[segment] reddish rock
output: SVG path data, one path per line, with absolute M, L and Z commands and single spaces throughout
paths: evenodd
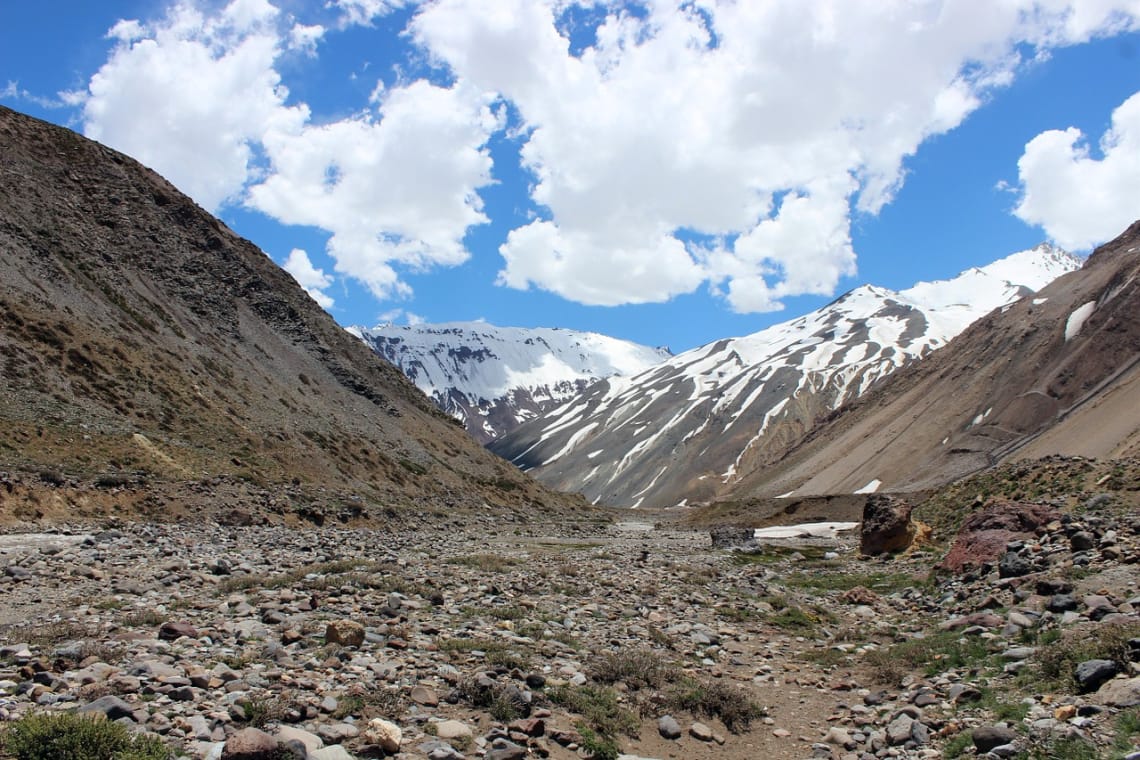
M 995 564 L 1005 552 L 1007 543 L 1032 537 L 1038 529 L 1057 518 L 1059 514 L 1054 508 L 1041 504 L 1009 502 L 990 505 L 968 516 L 963 523 L 951 548 L 939 567 L 953 573 L 958 573 L 987 564 Z

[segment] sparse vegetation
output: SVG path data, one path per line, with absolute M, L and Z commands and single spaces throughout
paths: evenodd
M 1077 664 L 1085 660 L 1102 659 L 1115 661 L 1122 671 L 1127 671 L 1129 656 L 1129 640 L 1140 637 L 1140 623 L 1098 624 L 1088 629 L 1079 629 L 1065 632 L 1060 638 L 1040 649 L 1034 659 L 1037 666 L 1037 676 L 1047 684 L 1058 687 L 1074 687 L 1074 671 Z
M 481 571 L 499 573 L 519 564 L 517 559 L 490 553 L 481 553 L 455 557 L 448 559 L 447 564 L 464 565 Z
M 954 631 L 940 631 L 925 637 L 912 639 L 868 653 L 866 659 L 877 682 L 885 684 L 895 684 L 910 670 L 920 670 L 929 676 L 946 669 L 982 666 L 991 655 L 985 640 L 975 636 L 964 636 Z
M 585 727 L 594 732 L 602 739 L 613 740 L 619 735 L 636 736 L 638 729 L 638 717 L 623 705 L 617 692 L 610 687 L 591 685 L 577 687 L 566 685 L 558 685 L 548 690 L 548 696 L 553 703 L 581 716 Z
M 149 735 L 132 734 L 122 725 L 102 718 L 71 713 L 33 713 L 7 726 L 0 735 L 0 747 L 16 760 L 168 760 L 174 755 L 159 738 Z
M 744 692 L 730 683 L 716 679 L 697 679 L 686 677 L 667 693 L 666 704 L 672 709 L 684 709 L 695 715 L 720 719 L 730 731 L 737 733 L 747 729 L 752 722 L 765 716 L 768 712 Z

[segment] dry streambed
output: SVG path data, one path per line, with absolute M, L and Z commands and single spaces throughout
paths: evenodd
M 314 760 L 393 755 L 410 758 L 631 756 L 657 758 L 943 757 L 992 749 L 1017 754 L 1088 745 L 1104 756 L 1129 755 L 1140 720 L 1127 702 L 1136 677 L 1137 539 L 1129 521 L 1093 526 L 1094 545 L 1079 551 L 1071 546 L 1069 524 L 1043 536 L 1024 551 L 1036 565 L 1021 576 L 1000 577 L 997 568 L 954 579 L 927 580 L 934 554 L 877 560 L 858 559 L 852 538 L 777 541 L 751 554 L 712 548 L 708 534 L 625 522 L 608 528 L 567 525 L 539 534 L 524 527 L 389 532 L 128 524 L 112 529 L 75 528 L 73 536 L 0 536 L 0 717 L 11 725 L 31 712 L 86 710 L 154 734 L 185 757 L 271 757 L 285 745 Z M 1077 667 L 1096 660 L 1110 661 L 1091 680 L 1074 680 Z

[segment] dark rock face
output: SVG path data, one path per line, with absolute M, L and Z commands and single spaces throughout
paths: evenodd
M 916 527 L 911 519 L 912 505 L 886 495 L 870 495 L 864 509 L 861 530 L 860 552 L 866 555 L 875 555 L 901 551 L 910 546 L 916 533 Z
M 942 569 L 957 573 L 967 569 L 995 563 L 1006 554 L 1007 545 L 1011 542 L 1031 537 L 1037 530 L 1058 517 L 1059 513 L 1052 507 L 1040 504 L 1011 502 L 1009 503 L 988 505 L 965 519 L 950 551 L 940 565 Z M 1017 575 L 1024 575 L 1028 572 L 1020 561 L 1010 559 L 1006 564 L 1008 571 L 1018 570 Z

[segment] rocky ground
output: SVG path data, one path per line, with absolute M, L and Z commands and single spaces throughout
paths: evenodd
M 34 711 L 87 710 L 161 736 L 176 755 L 192 758 L 509 758 L 542 757 L 736 758 L 1005 757 L 1140 757 L 1140 527 L 1135 513 L 1090 512 L 1054 519 L 1004 543 L 1000 559 L 931 576 L 943 552 L 924 548 L 893 559 L 859 557 L 859 537 L 783 541 L 746 551 L 714 547 L 707 531 L 646 522 L 534 525 L 487 520 L 400 532 L 125 522 L 66 526 L 47 534 L 0 534 L 0 721 L 13 722 Z

